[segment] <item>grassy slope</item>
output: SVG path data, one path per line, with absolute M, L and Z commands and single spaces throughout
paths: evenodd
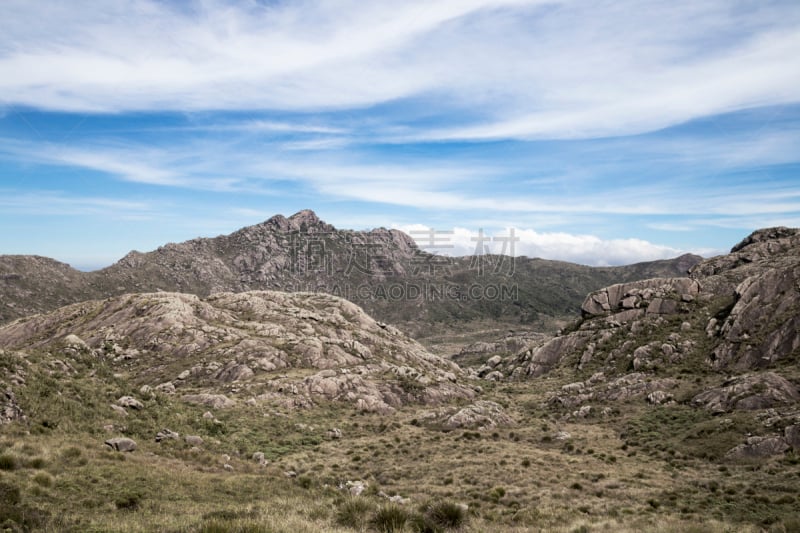
M 0 491 L 10 495 L 0 507 L 0 525 L 27 523 L 34 530 L 71 531 L 353 531 L 337 523 L 349 501 L 336 486 L 348 480 L 367 480 L 364 520 L 375 515 L 385 501 L 375 495 L 380 491 L 412 498 L 403 512 L 416 514 L 418 506 L 431 501 L 459 501 L 471 506 L 465 531 L 597 530 L 714 531 L 766 528 L 781 532 L 798 526 L 796 512 L 800 467 L 797 456 L 745 464 L 727 463 L 720 454 L 756 422 L 745 413 L 728 424 L 684 405 L 653 407 L 638 401 L 615 411 L 613 416 L 566 422 L 558 411 L 544 406 L 545 399 L 565 381 L 557 373 L 531 384 L 486 384 L 485 397 L 503 403 L 518 422 L 515 427 L 483 431 L 443 431 L 419 424 L 420 408 L 408 407 L 389 418 L 359 413 L 340 405 L 321 405 L 313 409 L 289 412 L 265 406 L 241 406 L 214 412 L 220 424 L 202 418 L 205 407 L 187 405 L 168 395 L 144 399 L 145 408 L 121 418 L 108 407 L 119 395 L 136 393 L 125 380 L 114 376 L 102 360 L 70 360 L 77 373 L 70 377 L 46 372 L 49 355 L 30 353 L 27 364 L 6 352 L 2 365 L 8 369 L 26 368 L 26 386 L 14 388 L 29 422 L 0 426 Z M 200 451 L 194 451 L 182 441 L 154 442 L 154 434 L 165 426 L 182 434 L 199 434 L 206 440 Z M 122 434 L 136 439 L 140 449 L 128 455 L 104 450 L 104 439 Z M 272 462 L 263 468 L 249 458 L 259 450 Z M 344 432 L 341 440 L 328 440 L 325 432 L 334 425 Z M 558 431 L 568 431 L 573 437 L 563 442 L 554 437 Z M 346 526 L 360 523 L 347 514 Z M 298 474 L 294 479 L 283 474 L 291 469 Z M 234 471 L 222 469 L 226 460 Z

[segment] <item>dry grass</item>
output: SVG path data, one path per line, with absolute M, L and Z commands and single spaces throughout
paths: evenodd
M 410 499 L 404 530 L 413 532 L 414 520 L 430 503 L 451 502 L 469 505 L 464 532 L 581 531 L 791 531 L 796 525 L 800 462 L 793 456 L 738 465 L 696 452 L 750 429 L 751 418 L 735 416 L 723 434 L 715 429 L 719 421 L 681 406 L 652 407 L 639 400 L 619 406 L 618 415 L 576 421 L 545 405 L 546 398 L 564 382 L 557 374 L 532 383 L 486 384 L 484 398 L 502 403 L 518 425 L 499 429 L 440 431 L 417 424 L 425 408 L 407 407 L 391 416 L 366 415 L 344 405 L 326 404 L 308 410 L 288 411 L 266 404 L 216 411 L 221 425 L 202 420 L 205 407 L 187 405 L 174 398 L 161 396 L 145 400 L 146 408 L 119 419 L 107 405 L 128 390 L 120 377 L 97 378 L 93 377 L 78 377 L 66 382 L 30 374 L 18 400 L 30 415 L 28 424 L 0 425 L 0 488 L 20 501 L 0 506 L 0 523 L 27 524 L 28 529 L 50 531 L 259 531 L 354 531 L 337 520 L 347 493 L 338 487 L 348 481 L 363 480 L 368 484 L 363 530 L 374 530 L 381 522 L 374 519 L 387 502 L 378 492 Z M 199 452 L 180 441 L 155 443 L 155 433 L 166 426 L 183 434 L 201 434 L 206 441 Z M 140 444 L 136 452 L 121 455 L 104 448 L 104 439 L 121 434 L 133 437 Z M 263 468 L 250 458 L 260 450 L 271 463 Z M 325 431 L 335 426 L 342 430 L 342 439 L 330 440 Z M 572 434 L 568 441 L 555 438 L 560 430 Z M 116 426 L 111 434 L 102 429 L 107 423 Z M 298 475 L 292 479 L 283 474 L 291 469 Z

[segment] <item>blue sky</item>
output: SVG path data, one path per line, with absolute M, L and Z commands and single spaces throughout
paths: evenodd
M 165 243 L 231 232 L 274 215 L 309 208 L 340 228 L 389 227 L 453 231 L 450 253 L 469 253 L 477 231 L 521 237 L 515 253 L 601 265 L 669 257 L 688 251 L 709 255 L 725 251 L 755 228 L 777 225 L 800 226 L 800 4 L 795 1 L 656 1 L 418 0 L 365 2 L 345 0 L 154 2 L 143 0 L 51 2 L 3 1 L 0 36 L 0 253 L 47 255 L 84 269 L 107 266 L 132 249 L 147 251 Z

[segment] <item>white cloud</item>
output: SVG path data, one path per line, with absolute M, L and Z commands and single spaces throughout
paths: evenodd
M 125 181 L 154 185 L 198 190 L 265 195 L 287 194 L 286 184 L 311 189 L 322 197 L 449 212 L 495 217 L 502 213 L 513 226 L 531 216 L 569 222 L 569 218 L 591 215 L 616 216 L 678 215 L 691 218 L 736 216 L 767 220 L 800 212 L 800 193 L 793 183 L 771 183 L 766 180 L 711 186 L 691 178 L 654 181 L 640 180 L 630 184 L 618 183 L 608 187 L 596 179 L 572 184 L 569 179 L 553 189 L 521 184 L 504 191 L 491 186 L 503 182 L 503 164 L 494 161 L 404 160 L 378 162 L 373 158 L 349 154 L 326 154 L 318 150 L 313 157 L 306 157 L 302 145 L 296 150 L 281 148 L 284 142 L 243 146 L 227 140 L 190 141 L 167 147 L 133 144 L 38 145 L 0 138 L 0 151 L 25 162 L 70 166 L 104 173 Z
M 409 139 L 575 138 L 627 134 L 649 131 L 707 115 L 744 108 L 800 101 L 800 5 L 790 2 L 753 5 L 746 2 L 710 1 L 584 3 L 565 0 L 425 0 L 357 2 L 353 0 L 287 2 L 270 5 L 209 1 L 185 6 L 137 0 L 101 4 L 80 0 L 66 6 L 54 1 L 35 2 L 5 1 L 0 29 L 0 93 L 4 102 L 41 108 L 78 111 L 271 109 L 298 110 L 362 107 L 423 97 L 453 121 L 442 127 L 404 128 Z M 334 133 L 327 125 L 296 125 L 266 122 L 250 126 L 273 131 L 301 130 Z M 404 120 L 395 117 L 381 128 L 384 135 Z
M 53 215 L 60 216 L 100 216 L 132 220 L 149 218 L 155 214 L 155 208 L 148 202 L 124 200 L 99 196 L 69 196 L 59 191 L 46 191 L 28 192 L 6 189 L 0 189 L 0 208 L 6 213 L 47 216 Z
M 464 256 L 486 253 L 533 257 L 597 266 L 620 265 L 675 257 L 686 252 L 673 247 L 656 244 L 640 239 L 602 239 L 596 236 L 556 232 L 538 232 L 532 229 L 508 228 L 498 231 L 472 230 L 460 227 L 454 227 L 450 229 L 434 228 L 421 224 L 412 224 L 397 227 L 413 237 L 420 247 L 432 253 L 451 256 Z M 514 242 L 513 249 L 510 241 L 512 237 L 519 240 Z

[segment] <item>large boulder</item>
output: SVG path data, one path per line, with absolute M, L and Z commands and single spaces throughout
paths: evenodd
M 735 304 L 718 331 L 722 341 L 713 352 L 710 358 L 715 369 L 755 369 L 769 366 L 796 353 L 800 347 L 800 264 L 791 268 L 773 268 L 749 277 L 739 284 L 735 291 Z
M 0 424 L 5 424 L 18 421 L 25 421 L 26 417 L 17 402 L 15 394 L 11 390 L 7 390 L 0 393 Z
M 735 410 L 755 410 L 793 404 L 800 401 L 800 394 L 795 386 L 784 378 L 772 372 L 763 372 L 763 373 L 738 376 L 725 381 L 721 386 L 696 395 L 692 400 L 692 405 L 701 406 L 715 413 L 720 413 Z
M 740 444 L 727 452 L 726 457 L 730 459 L 751 459 L 764 458 L 781 454 L 788 450 L 789 446 L 784 438 L 780 436 L 760 437 L 762 436 L 754 436 L 748 438 L 745 443 Z
M 692 301 L 700 291 L 700 285 L 698 281 L 687 277 L 682 278 L 657 278 L 613 285 L 591 293 L 587 296 L 581 308 L 584 317 L 601 316 L 620 311 L 641 308 L 646 309 L 648 314 L 675 314 L 679 309 L 678 303 Z

